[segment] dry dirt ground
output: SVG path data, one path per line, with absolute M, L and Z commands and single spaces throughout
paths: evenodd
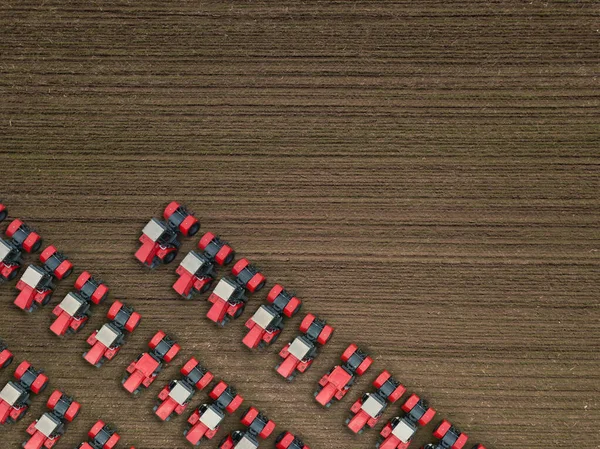
M 598 2 L 424 1 L 287 2 L 207 1 L 76 2 L 5 0 L 0 3 L 0 195 L 13 217 L 22 217 L 73 260 L 77 273 L 87 268 L 111 286 L 111 297 L 134 305 L 144 320 L 117 358 L 99 370 L 82 360 L 88 334 L 103 323 L 108 303 L 95 308 L 89 325 L 81 334 L 59 339 L 49 332 L 52 304 L 28 316 L 14 307 L 15 281 L 0 286 L 0 335 L 21 359 L 46 370 L 52 382 L 20 423 L 0 428 L 0 448 L 20 447 L 27 425 L 41 414 L 51 389 L 61 388 L 83 403 L 82 413 L 56 448 L 76 447 L 99 417 L 119 427 L 123 448 L 156 449 L 188 447 L 182 435 L 187 415 L 162 424 L 151 413 L 158 392 L 192 354 L 283 428 L 301 434 L 313 449 L 374 448 L 381 425 L 355 438 L 343 426 L 350 406 L 384 367 L 472 438 L 492 449 L 593 448 L 598 446 L 600 411 L 599 337 L 600 213 L 598 63 Z M 141 226 L 174 198 L 195 209 L 204 229 L 218 233 L 263 269 L 271 284 L 281 282 L 305 301 L 304 310 L 326 317 L 337 333 L 309 371 L 289 385 L 274 372 L 280 347 L 295 336 L 301 316 L 290 320 L 279 342 L 261 353 L 243 348 L 244 318 L 220 330 L 206 320 L 206 295 L 192 301 L 180 300 L 172 289 L 177 262 L 199 239 L 186 239 L 176 263 L 148 272 L 133 259 Z M 138 399 L 131 398 L 119 385 L 125 368 L 158 328 L 175 335 L 183 352 Z M 341 402 L 324 411 L 312 398 L 318 378 L 334 365 L 345 346 L 354 341 L 370 351 L 376 362 Z M 215 448 L 226 432 L 239 427 L 240 412 L 228 420 L 217 438 L 203 446 Z M 267 289 L 251 299 L 245 319 L 264 301 Z M 59 284 L 53 305 L 71 288 L 74 277 Z M 429 440 L 436 420 L 418 435 L 414 448 Z M 388 409 L 381 424 L 400 412 L 397 404 Z M 7 382 L 15 365 L 0 373 L 0 381 Z M 194 398 L 194 407 L 207 399 L 205 391 Z

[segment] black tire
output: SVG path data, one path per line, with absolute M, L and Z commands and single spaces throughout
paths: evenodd
M 195 223 L 190 227 L 188 231 L 187 236 L 190 237 L 194 236 L 200 229 L 200 225 L 199 223 Z
M 19 414 L 13 422 L 16 422 L 21 420 L 25 415 L 28 409 L 28 407 L 25 407 Z
M 266 282 L 266 280 L 263 281 L 257 285 L 254 291 L 254 292 L 258 292 L 259 291 L 265 286 Z
M 38 251 L 42 245 L 43 241 L 44 240 L 40 239 L 32 246 L 31 251 L 33 253 L 34 253 Z
M 42 386 L 39 390 L 38 395 L 40 394 L 47 388 L 49 381 L 47 380 Z
M 281 335 L 281 332 L 280 332 L 276 335 L 275 335 L 269 344 L 269 345 L 273 345 L 278 340 Z
M 230 264 L 233 260 L 235 256 L 235 251 L 233 251 L 225 258 L 224 263 L 224 265 L 226 265 Z
M 17 276 L 19 269 L 12 271 L 6 279 L 8 281 L 12 280 Z
M 217 326 L 224 328 L 230 321 L 230 317 L 226 315 L 224 319 L 221 322 L 217 323 Z
M 78 333 L 79 332 L 85 328 L 89 320 L 89 316 L 88 319 L 83 322 L 79 328 L 75 331 L 74 332 L 74 333 Z
M 12 362 L 14 358 L 14 356 L 12 356 L 8 358 L 0 368 L 5 368 L 9 366 Z
M 244 305 L 234 313 L 233 318 L 236 319 L 238 318 L 244 313 L 245 309 L 245 305 Z
M 204 293 L 210 289 L 212 285 L 213 281 L 211 279 L 211 281 L 207 283 L 200 289 L 199 293 Z
M 167 254 L 166 254 L 162 261 L 163 261 L 164 264 L 168 264 L 172 262 L 176 258 L 177 254 L 177 251 L 173 251 Z
M 6 210 L 2 210 L 4 211 L 0 212 L 0 222 L 5 220 L 7 218 L 8 214 Z
M 52 293 L 49 293 L 44 299 L 41 304 L 43 306 L 47 305 L 51 300 L 52 298 Z
M 302 307 L 302 302 L 300 302 L 298 306 L 292 313 L 290 318 L 291 318 L 297 315 L 300 311 Z

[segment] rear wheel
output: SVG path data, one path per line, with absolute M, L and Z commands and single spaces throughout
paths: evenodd
M 316 341 L 322 345 L 323 345 L 327 343 L 331 337 L 333 333 L 334 329 L 330 326 L 329 325 L 325 325 L 323 329 L 320 333 Z
M 249 263 L 247 259 L 243 258 L 244 259 L 240 259 L 232 268 L 231 271 L 234 276 L 238 276 L 241 271 L 249 265 Z
M 107 316 L 110 320 L 114 320 L 114 319 L 124 305 L 121 302 L 117 300 L 111 306 L 108 311 Z
M 4 363 L 0 366 L 0 368 L 5 368 L 11 364 L 14 358 L 14 356 L 12 355 L 6 359 Z
M 315 316 L 309 313 L 305 317 L 302 321 L 300 325 L 300 331 L 304 333 L 306 333 L 314 321 L 315 320 Z
M 188 376 L 190 373 L 198 364 L 197 360 L 193 358 L 192 358 L 182 367 L 181 372 L 184 376 Z
M 153 337 L 149 343 L 149 347 L 154 350 L 158 344 L 166 337 L 166 334 L 162 331 L 158 331 Z
M 172 361 L 177 354 L 179 353 L 180 349 L 180 345 L 176 344 L 174 344 L 167 352 L 164 356 L 164 361 L 168 363 Z
M 356 370 L 356 374 L 360 376 L 364 374 L 373 362 L 372 358 L 367 356 L 363 361 L 357 368 Z
M 226 265 L 230 264 L 233 260 L 235 256 L 235 252 L 233 250 L 225 257 L 224 262 L 225 266 Z
M 39 374 L 32 384 L 31 389 L 35 394 L 39 394 L 44 391 L 48 384 L 48 378 L 47 376 L 43 374 Z
M 373 383 L 374 387 L 378 389 L 391 377 L 388 371 L 384 370 L 375 380 Z
M 125 329 L 130 332 L 132 332 L 136 329 L 139 324 L 141 317 L 137 312 L 133 312 L 128 320 L 125 325 Z
M 65 414 L 65 418 L 70 422 L 71 422 L 76 418 L 79 413 L 80 409 L 80 405 L 78 403 L 74 402 L 69 406 Z
M 56 405 L 58 402 L 62 397 L 62 393 L 58 390 L 55 390 L 51 395 L 47 402 L 47 407 L 52 410 L 53 410 Z
M 37 252 L 40 248 L 43 242 L 41 238 L 37 238 L 39 239 L 33 244 L 31 248 L 31 252 Z
M 187 234 L 187 236 L 191 237 L 195 235 L 199 230 L 200 229 L 200 225 L 199 223 L 195 223 L 188 229 Z
M 262 289 L 265 285 L 266 284 L 266 280 L 263 280 L 257 284 L 253 291 L 253 292 L 257 292 Z
M 347 362 L 350 357 L 355 353 L 358 348 L 357 347 L 355 344 L 352 344 L 348 346 L 348 347 L 344 352 L 341 357 L 341 359 L 343 362 Z

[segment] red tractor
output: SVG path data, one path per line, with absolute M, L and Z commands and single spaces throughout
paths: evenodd
M 44 448 L 51 449 L 58 441 L 65 432 L 67 423 L 73 421 L 79 413 L 80 408 L 80 404 L 57 389 L 50 397 L 47 402 L 47 406 L 51 411 L 45 413 L 37 420 L 30 424 L 26 431 L 30 436 L 29 440 L 23 444 L 23 449 L 40 449 Z
M 355 344 L 351 344 L 344 352 L 341 357 L 344 364 L 335 367 L 320 379 L 318 388 L 315 395 L 317 402 L 326 407 L 330 407 L 334 400 L 341 400 L 354 383 L 357 376 L 361 376 L 369 368 L 373 361 L 371 357 L 361 351 Z
M 40 255 L 40 260 L 44 265 L 41 267 L 34 265 L 29 265 L 21 277 L 16 286 L 20 292 L 14 302 L 16 306 L 28 312 L 34 311 L 38 306 L 47 304 L 50 300 L 55 287 L 54 288 L 53 280 L 61 280 L 69 276 L 73 270 L 73 266 L 69 260 L 53 246 L 48 246 Z
M 16 219 L 6 228 L 6 236 L 9 238 L 5 240 L 0 240 L 0 281 L 9 281 L 15 278 L 22 264 L 22 251 L 30 253 L 37 252 L 41 246 L 42 240 L 40 236 L 20 220 Z
M 465 445 L 469 437 L 453 426 L 447 420 L 443 420 L 433 434 L 434 437 L 439 440 L 436 444 L 426 444 L 422 449 L 462 449 Z
M 108 297 L 108 287 L 100 281 L 94 278 L 85 270 L 77 279 L 75 283 L 75 291 L 68 293 L 62 301 L 53 310 L 53 314 L 57 317 L 50 327 L 50 331 L 59 336 L 79 332 L 89 319 L 89 310 L 92 303 L 97 305 L 102 303 Z
M 274 422 L 261 413 L 255 408 L 251 407 L 244 415 L 241 420 L 242 424 L 247 427 L 247 430 L 239 431 L 235 431 L 228 435 L 220 444 L 219 449 L 255 449 L 259 447 L 259 439 L 265 439 L 269 437 L 274 430 L 275 426 Z
M 430 408 L 425 400 L 420 399 L 417 395 L 413 394 L 406 401 L 402 406 L 405 415 L 401 417 L 396 417 L 387 423 L 380 433 L 381 438 L 376 447 L 379 449 L 407 449 L 412 441 L 414 435 L 420 426 L 425 426 L 432 420 L 436 412 Z
M 99 420 L 93 426 L 88 433 L 89 441 L 82 443 L 78 446 L 78 449 L 112 449 L 116 446 L 120 439 L 119 434 L 110 426 Z
M 198 361 L 193 357 L 179 370 L 183 377 L 181 379 L 172 381 L 162 389 L 158 396 L 160 403 L 154 407 L 155 414 L 163 421 L 169 421 L 173 414 L 181 415 L 198 390 L 202 390 L 211 383 L 214 377 L 212 373 L 202 367 Z
M 276 368 L 277 372 L 287 380 L 292 381 L 298 372 L 303 373 L 310 367 L 317 355 L 317 347 L 325 345 L 331 338 L 334 330 L 331 326 L 327 325 L 325 320 L 318 319 L 313 314 L 307 314 L 300 325 L 300 330 L 303 334 L 298 336 L 281 350 L 279 354 L 283 360 Z
M 212 439 L 218 431 L 222 422 L 226 415 L 225 412 L 232 414 L 239 408 L 244 399 L 238 394 L 234 388 L 221 381 L 213 389 L 209 395 L 213 402 L 209 404 L 203 404 L 192 413 L 188 419 L 189 428 L 184 431 L 184 435 L 188 441 L 194 445 L 199 445 L 203 439 Z
M 258 270 L 255 266 L 251 265 L 247 259 L 241 259 L 232 267 L 232 273 L 235 278 L 227 277 L 222 277 L 207 300 L 213 304 L 207 314 L 207 318 L 214 322 L 220 326 L 225 326 L 232 319 L 239 318 L 243 312 L 248 299 L 247 294 L 257 292 L 265 286 L 266 279 Z
M 373 385 L 377 390 L 373 393 L 366 393 L 354 403 L 351 409 L 352 415 L 346 422 L 349 429 L 356 433 L 362 433 L 366 426 L 373 428 L 378 422 L 388 405 L 394 403 L 401 398 L 406 390 L 404 386 L 394 379 L 388 371 L 385 370 L 374 380 Z
M 242 342 L 250 349 L 261 348 L 274 343 L 277 339 L 284 327 L 284 317 L 291 318 L 297 314 L 301 308 L 302 301 L 287 291 L 281 285 L 276 284 L 270 291 L 267 297 L 268 305 L 261 305 L 251 318 L 247 320 L 245 325 L 249 330 Z
M 115 301 L 111 306 L 107 314 L 109 322 L 104 324 L 100 329 L 91 334 L 86 342 L 93 347 L 83 354 L 84 359 L 96 367 L 101 367 L 105 361 L 113 359 L 125 342 L 125 335 L 134 331 L 141 321 L 141 316 L 131 308 L 126 306 L 119 301 Z
M 276 449 L 310 449 L 308 445 L 304 444 L 302 440 L 298 437 L 294 435 L 289 432 L 283 432 L 276 438 Z
M 173 286 L 173 289 L 183 297 L 187 299 L 191 299 L 195 293 L 204 293 L 210 288 L 217 274 L 215 264 L 222 266 L 229 264 L 233 260 L 235 253 L 233 249 L 226 243 L 208 231 L 200 240 L 198 246 L 203 252 L 199 253 L 191 250 L 182 261 L 175 272 L 180 276 Z
M 5 368 L 8 366 L 12 363 L 14 357 L 11 351 L 9 351 L 7 346 L 1 339 L 0 341 L 0 369 Z
M 38 394 L 42 392 L 46 387 L 48 383 L 48 378 L 40 371 L 34 369 L 27 361 L 23 361 L 15 370 L 14 376 L 17 381 L 9 381 L 0 392 L 0 424 L 11 423 L 15 422 L 21 419 L 27 411 L 30 404 L 31 397 L 31 393 Z
M 180 243 L 179 239 L 180 235 L 192 237 L 200 230 L 200 225 L 196 217 L 183 206 L 176 202 L 171 202 L 165 209 L 163 213 L 164 222 L 153 218 L 149 221 L 143 229 L 139 240 L 142 244 L 135 254 L 135 256 L 143 265 L 153 268 L 162 263 L 167 264 L 173 261 L 177 254 Z
M 129 392 L 137 396 L 141 391 L 142 387 L 148 388 L 154 381 L 162 369 L 164 364 L 171 362 L 180 350 L 180 346 L 176 343 L 162 331 L 158 331 L 154 336 L 149 343 L 151 351 L 143 353 L 133 362 L 126 369 L 127 372 L 122 382 L 124 388 Z

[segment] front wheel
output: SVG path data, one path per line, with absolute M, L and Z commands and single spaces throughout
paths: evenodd
M 203 285 L 199 292 L 200 294 L 204 293 L 210 289 L 213 281 L 211 280 Z
M 16 268 L 15 270 L 10 272 L 7 277 L 6 280 L 9 281 L 13 280 L 17 275 L 18 274 L 18 270 Z
M 48 304 L 51 301 L 52 297 L 52 293 L 48 293 L 43 299 L 41 303 L 42 306 L 44 306 Z
M 172 262 L 173 262 L 177 255 L 177 251 L 172 251 L 164 256 L 163 261 L 164 264 L 168 264 Z
M 200 228 L 200 224 L 198 223 L 194 223 L 189 229 L 187 232 L 187 236 L 189 237 L 193 237 L 199 230 Z
M 16 422 L 21 420 L 25 415 L 27 411 L 27 407 L 24 407 L 19 413 L 17 416 L 14 420 Z
M 264 345 L 273 345 L 279 338 L 281 334 L 281 331 L 280 331 L 275 334 L 269 342 Z
M 236 311 L 233 316 L 234 319 L 236 319 L 240 317 L 244 312 L 245 310 L 245 306 L 243 306 L 237 310 Z
M 75 329 L 73 329 L 73 332 L 78 332 L 82 330 L 87 325 L 88 319 L 87 317 L 84 321 L 80 323 L 79 327 L 78 327 Z

